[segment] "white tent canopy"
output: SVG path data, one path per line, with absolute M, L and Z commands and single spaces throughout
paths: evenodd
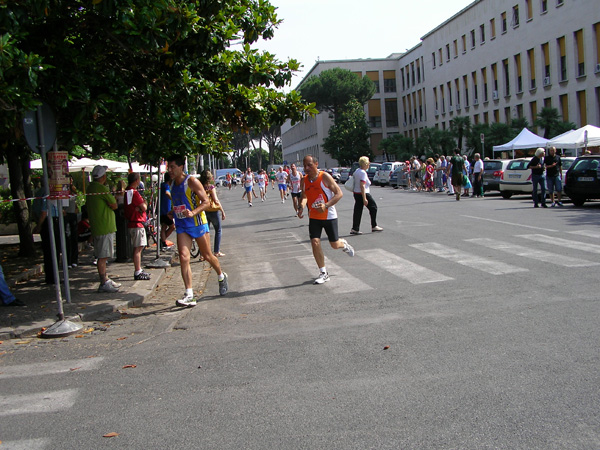
M 590 147 L 600 146 L 600 128 L 592 125 L 586 125 L 584 127 L 564 133 L 548 141 L 548 146 L 552 146 L 564 149 L 577 149 L 586 147 L 586 131 L 587 133 L 587 146 Z
M 514 151 L 517 150 L 530 149 L 540 147 L 545 147 L 548 141 L 548 140 L 533 133 L 526 128 L 524 128 L 514 139 L 507 143 L 493 147 L 493 152 L 506 151 L 513 151 L 513 159 L 514 157 Z
M 109 171 L 126 173 L 129 172 L 129 166 L 127 163 L 104 159 L 94 160 L 86 157 L 79 159 L 73 157 L 69 162 L 69 173 L 84 171 L 91 172 L 96 165 L 103 165 L 107 166 Z M 142 165 L 136 162 L 132 162 L 132 172 L 146 173 L 150 172 L 150 166 L 146 165 Z M 40 159 L 30 161 L 30 169 L 42 169 L 42 160 Z M 161 164 L 161 173 L 166 172 L 166 166 Z M 156 167 L 152 167 L 152 172 L 156 173 Z

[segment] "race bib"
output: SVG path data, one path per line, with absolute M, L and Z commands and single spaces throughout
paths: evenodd
M 186 207 L 185 205 L 181 205 L 177 206 L 174 206 L 173 208 L 175 215 L 178 219 L 185 219 L 186 217 L 184 214 Z

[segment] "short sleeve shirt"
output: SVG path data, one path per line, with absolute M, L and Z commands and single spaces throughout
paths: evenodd
M 129 190 L 125 192 L 124 212 L 126 217 L 128 221 L 128 228 L 142 228 L 144 223 L 147 219 L 146 211 L 139 211 L 138 207 L 145 202 L 142 197 L 137 190 Z
M 93 181 L 88 188 L 88 195 L 86 203 L 90 224 L 92 232 L 92 236 L 100 236 L 116 232 L 116 223 L 115 214 L 108 204 L 116 204 L 116 199 L 110 192 L 108 187 L 97 182 Z
M 365 182 L 365 193 L 370 193 L 370 181 L 367 174 L 365 170 L 359 168 L 355 171 L 353 175 L 354 179 L 354 187 L 353 192 L 361 194 L 361 187 L 360 189 L 361 182 Z

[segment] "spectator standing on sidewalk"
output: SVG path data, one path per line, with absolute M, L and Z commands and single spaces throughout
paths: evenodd
M 479 153 L 474 153 L 474 159 L 475 161 L 473 167 L 473 196 L 478 197 L 484 197 L 483 186 L 484 164 L 481 158 Z
M 210 202 L 210 206 L 205 212 L 209 224 L 212 224 L 215 231 L 214 246 L 214 255 L 218 257 L 222 257 L 226 255 L 220 251 L 220 246 L 222 234 L 222 230 L 221 221 L 226 219 L 224 210 L 218 198 L 216 188 L 214 184 L 214 178 L 212 172 L 208 170 L 204 170 L 201 175 L 200 180 L 208 196 Z M 264 182 L 262 188 L 264 191 Z
M 34 234 L 40 233 L 43 254 L 45 282 L 50 285 L 55 284 L 54 273 L 54 268 L 52 258 L 51 236 L 50 233 L 49 220 L 53 220 L 53 227 L 54 241 L 56 252 L 56 258 L 60 261 L 61 250 L 60 237 L 60 232 L 58 220 L 59 209 L 56 204 L 63 200 L 51 200 L 49 205 L 47 198 L 42 198 L 46 192 L 42 186 L 35 194 L 36 198 L 33 203 L 33 215 L 37 224 L 33 230 Z M 61 213 L 64 211 L 60 208 Z
M 106 185 L 107 175 L 107 166 L 97 165 L 92 171 L 92 176 L 93 180 L 88 187 L 88 194 L 86 203 L 93 240 L 94 250 L 94 254 L 97 259 L 97 266 L 100 282 L 98 292 L 103 292 L 112 293 L 117 292 L 121 284 L 115 282 L 108 277 L 107 272 L 107 260 L 113 256 L 116 227 L 115 213 L 114 212 L 117 208 L 117 201 L 111 193 Z
M 544 165 L 546 168 L 546 178 L 547 188 L 552 202 L 551 207 L 559 206 L 562 207 L 563 203 L 561 202 L 562 188 L 562 162 L 560 157 L 556 153 L 556 148 L 551 146 L 548 150 L 548 154 L 544 159 Z M 555 194 L 556 196 L 556 202 L 555 199 Z
M 152 276 L 148 273 L 143 271 L 141 267 L 141 261 L 143 249 L 147 246 L 147 239 L 144 224 L 147 220 L 147 205 L 138 190 L 140 179 L 139 173 L 130 173 L 128 176 L 128 185 L 125 192 L 124 203 L 124 213 L 127 220 L 127 226 L 133 250 L 134 276 L 134 280 L 149 280 Z
M 165 173 L 163 183 L 161 183 L 160 197 L 160 213 L 161 235 L 160 245 L 162 250 L 164 250 L 168 247 L 166 242 L 171 233 L 174 231 L 175 227 L 173 219 L 169 215 L 172 208 L 171 204 L 170 181 L 170 177 L 168 173 Z
M 451 175 L 451 182 L 456 196 L 456 200 L 459 201 L 460 199 L 463 182 L 463 179 L 465 166 L 463 157 L 461 156 L 460 149 L 456 148 L 454 151 L 454 155 L 450 161 L 451 166 L 449 172 Z
M 369 157 L 363 156 L 359 158 L 359 168 L 353 173 L 354 183 L 353 195 L 355 200 L 353 215 L 353 225 L 350 234 L 355 235 L 360 235 L 360 225 L 363 211 L 363 207 L 367 207 L 370 215 L 372 232 L 379 232 L 384 230 L 377 225 L 377 205 L 370 193 L 370 187 L 371 183 L 366 172 L 370 165 Z
M 532 191 L 532 198 L 534 203 L 534 207 L 538 209 L 540 201 L 543 208 L 547 208 L 545 196 L 546 182 L 544 174 L 544 160 L 545 150 L 542 148 L 538 148 L 535 153 L 535 155 L 530 161 L 526 167 L 532 171 L 532 182 L 533 186 Z M 538 196 L 538 184 L 541 188 L 541 200 Z
M 2 301 L 2 306 L 12 307 L 17 306 L 26 306 L 26 304 L 20 300 L 15 298 L 15 297 L 10 290 L 4 276 L 3 270 L 0 264 L 0 298 Z
M 212 267 L 218 275 L 219 289 L 219 295 L 225 295 L 228 290 L 228 275 L 222 271 L 218 258 L 211 252 L 207 221 L 205 211 L 210 205 L 208 197 L 200 181 L 184 172 L 185 157 L 181 155 L 173 155 L 167 159 L 169 175 L 173 181 L 171 189 L 172 203 L 172 212 L 175 221 L 177 236 L 177 244 L 179 253 L 181 273 L 185 288 L 185 295 L 175 303 L 179 306 L 192 307 L 197 305 L 192 286 L 192 273 L 190 265 L 190 249 L 192 245 L 192 240 L 196 241 L 202 256 Z M 250 190 L 247 195 L 252 195 Z
M 66 248 L 68 265 L 73 268 L 78 266 L 78 258 L 79 250 L 77 229 L 78 217 L 77 196 L 78 192 L 74 184 L 72 177 L 70 177 L 70 192 L 69 203 L 66 209 L 65 224 L 65 229 L 67 237 Z

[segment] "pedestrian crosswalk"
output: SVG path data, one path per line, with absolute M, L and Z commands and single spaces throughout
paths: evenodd
M 349 260 L 340 252 L 332 252 L 324 240 L 325 263 L 331 280 L 319 287 L 333 296 L 380 289 L 396 289 L 403 283 L 410 285 L 463 281 L 463 277 L 472 278 L 473 274 L 480 274 L 484 276 L 506 276 L 533 273 L 543 273 L 550 267 L 560 267 L 564 270 L 600 266 L 600 261 L 595 255 L 600 254 L 600 245 L 589 240 L 600 239 L 600 232 L 584 229 L 570 232 L 572 240 L 550 234 L 517 234 L 507 239 L 481 237 L 449 242 L 434 242 L 408 243 L 399 251 L 394 252 L 383 248 L 362 248 L 356 245 L 356 256 Z M 278 247 L 264 261 L 250 265 L 240 271 L 240 281 L 244 287 L 245 304 L 256 304 L 273 302 L 288 299 L 294 293 L 289 289 L 310 284 L 319 272 L 312 254 L 310 241 L 299 233 L 287 232 L 279 236 L 270 236 L 268 241 L 257 240 L 251 244 L 259 247 L 268 243 L 279 242 Z M 389 275 L 385 283 L 381 283 L 381 277 L 368 275 L 381 273 Z M 281 268 L 290 266 L 295 269 L 291 272 Z
M 17 386 L 21 384 L 25 386 L 22 393 L 15 393 L 15 386 L 11 385 L 10 394 L 0 393 L 0 415 L 4 426 L 2 439 L 2 449 L 17 449 L 40 450 L 59 447 L 60 443 L 47 436 L 36 436 L 41 428 L 32 428 L 27 439 L 12 440 L 9 433 L 11 420 L 19 420 L 25 415 L 35 414 L 38 423 L 44 420 L 45 415 L 52 417 L 76 407 L 76 403 L 80 392 L 78 388 L 65 388 L 63 382 L 61 387 L 55 390 L 36 392 L 35 385 L 31 378 L 42 376 L 47 380 L 53 376 L 63 376 L 68 373 L 91 371 L 99 368 L 103 357 L 70 360 L 54 361 L 43 363 L 2 366 L 0 370 L 0 379 L 3 386 L 8 386 L 11 381 Z

